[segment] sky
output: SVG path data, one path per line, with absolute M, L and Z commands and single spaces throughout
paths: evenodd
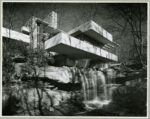
M 4 3 L 3 8 L 4 8 L 3 12 L 4 18 L 4 26 L 7 26 L 7 22 L 5 22 L 7 18 L 8 14 L 14 10 L 15 14 L 14 22 L 15 30 L 19 31 L 19 28 L 33 15 L 37 17 L 42 18 L 46 17 L 51 11 L 56 11 L 58 14 L 58 19 L 60 23 L 60 29 L 67 31 L 71 30 L 72 28 L 81 24 L 92 19 L 93 20 L 99 24 L 102 25 L 106 22 L 108 12 L 105 8 L 106 4 L 97 4 L 97 6 L 91 6 L 91 4 L 87 4 L 81 3 L 83 4 L 68 3 L 64 4 L 64 3 L 26 3 L 16 3 L 12 6 L 9 5 Z M 92 15 L 96 18 L 91 18 L 87 15 L 94 10 L 97 12 L 97 15 Z M 11 10 L 11 7 L 13 7 L 13 10 Z

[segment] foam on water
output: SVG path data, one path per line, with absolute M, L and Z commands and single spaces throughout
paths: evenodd
M 107 105 L 111 102 L 109 98 L 108 100 L 107 92 L 106 81 L 105 74 L 104 76 L 103 72 L 95 70 L 96 69 L 91 69 L 87 70 L 83 69 L 79 71 L 80 78 L 82 83 L 83 93 L 84 99 L 83 103 L 84 103 L 86 108 L 89 109 L 101 108 L 105 105 Z

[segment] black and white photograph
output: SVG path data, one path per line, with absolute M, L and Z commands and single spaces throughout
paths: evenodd
M 2 106 L 2 116 L 33 117 L 31 116 L 68 117 L 132 117 L 147 117 L 148 113 L 148 75 L 147 71 L 148 65 L 148 14 L 148 8 L 149 6 L 147 2 L 131 2 L 127 3 L 119 2 L 56 2 L 46 2 L 42 1 L 38 2 L 32 1 L 17 2 L 12 0 L 11 2 L 2 2 L 2 24 L 1 31 L 2 53 Z

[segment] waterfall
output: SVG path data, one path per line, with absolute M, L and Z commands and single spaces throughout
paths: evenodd
M 90 105 L 92 104 L 93 107 L 94 103 L 96 107 L 100 107 L 105 104 L 108 104 L 109 102 L 107 94 L 107 90 L 106 83 L 105 75 L 102 73 L 104 72 L 98 71 L 95 69 L 89 68 L 91 69 L 80 69 L 79 72 L 79 77 L 81 81 L 83 90 L 84 103 L 89 106 Z
M 84 75 L 79 69 L 79 77 L 82 83 L 83 93 L 84 100 L 87 100 L 86 85 L 86 82 L 84 76 L 82 75 Z

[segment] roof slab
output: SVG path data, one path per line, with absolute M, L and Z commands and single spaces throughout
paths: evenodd
M 93 21 L 92 20 L 90 21 L 85 23 L 75 28 L 68 32 L 70 35 L 75 36 L 79 34 L 83 34 L 82 33 L 98 41 L 99 42 L 104 43 L 102 44 L 107 44 L 111 46 L 118 45 L 118 43 L 117 45 L 114 41 L 113 43 L 113 39 L 112 35 L 103 28 Z
M 22 33 L 20 32 L 19 32 L 9 29 L 3 27 L 2 30 L 2 36 L 8 38 L 21 41 L 28 43 L 30 43 L 30 36 Z

